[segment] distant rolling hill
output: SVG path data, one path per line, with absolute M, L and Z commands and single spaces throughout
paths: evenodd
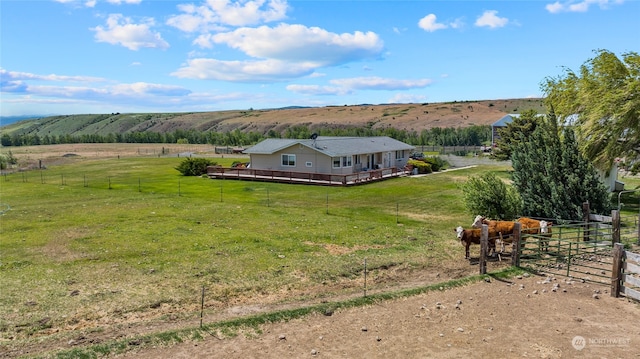
M 21 116 L 0 116 L 0 128 L 16 122 L 24 120 L 40 118 L 48 116 L 52 116 L 50 115 L 23 115 Z
M 476 125 L 490 125 L 507 114 L 518 113 L 531 109 L 535 110 L 539 113 L 546 113 L 542 99 L 511 99 L 437 103 L 364 105 L 313 107 L 294 107 L 264 110 L 242 110 L 182 113 L 126 113 L 67 115 L 43 117 L 15 122 L 7 124 L 3 122 L 0 130 L 2 134 L 26 134 L 42 136 L 49 135 L 102 135 L 144 131 L 164 132 L 172 132 L 178 129 L 221 132 L 234 131 L 266 133 L 270 131 L 281 133 L 290 126 L 304 125 L 312 130 L 324 127 L 358 127 L 383 128 L 392 127 L 400 130 L 419 131 L 434 128 L 465 127 Z

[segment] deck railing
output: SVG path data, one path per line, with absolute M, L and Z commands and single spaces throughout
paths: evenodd
M 394 167 L 358 172 L 350 174 L 331 174 L 304 172 L 242 168 L 226 168 L 218 166 L 209 166 L 207 169 L 207 175 L 211 178 L 221 178 L 264 181 L 277 182 L 298 183 L 302 183 L 322 185 L 353 185 L 376 181 L 408 174 L 405 170 Z

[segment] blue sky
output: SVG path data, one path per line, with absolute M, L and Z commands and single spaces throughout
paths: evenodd
M 563 67 L 576 71 L 601 48 L 618 54 L 640 51 L 640 1 L 619 0 L 537 1 L 394 1 L 183 0 L 0 0 L 0 115 L 212 111 L 232 109 L 262 109 L 283 107 L 481 100 L 541 96 L 540 84 L 545 78 L 563 75 Z

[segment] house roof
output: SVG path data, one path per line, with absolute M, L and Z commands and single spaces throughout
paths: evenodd
M 272 154 L 295 145 L 302 145 L 311 148 L 328 156 L 333 157 L 391 151 L 406 150 L 411 150 L 415 147 L 386 136 L 370 137 L 326 137 L 322 136 L 315 139 L 267 139 L 245 150 L 244 154 Z
M 521 116 L 520 114 L 509 114 L 504 116 L 500 119 L 492 124 L 492 127 L 505 127 L 510 123 Z M 543 117 L 546 115 L 544 114 L 538 114 L 535 116 L 539 117 Z M 575 115 L 572 115 L 567 118 L 569 118 Z
M 513 115 L 506 115 L 504 116 L 500 119 L 492 124 L 492 127 L 506 127 L 509 123 L 513 122 L 514 118 L 520 116 L 515 114 Z

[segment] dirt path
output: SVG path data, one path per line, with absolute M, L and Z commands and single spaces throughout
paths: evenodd
M 231 339 L 220 339 L 214 335 L 202 341 L 186 342 L 167 348 L 158 348 L 126 353 L 123 357 L 130 358 L 404 358 L 457 358 L 461 357 L 530 358 L 566 358 L 581 357 L 633 358 L 640 357 L 640 309 L 637 304 L 611 297 L 603 286 L 551 277 L 531 276 L 515 278 L 511 281 L 492 280 L 440 292 L 434 292 L 366 307 L 337 311 L 332 316 L 314 315 L 287 323 L 280 323 L 263 326 L 260 333 L 247 333 Z

